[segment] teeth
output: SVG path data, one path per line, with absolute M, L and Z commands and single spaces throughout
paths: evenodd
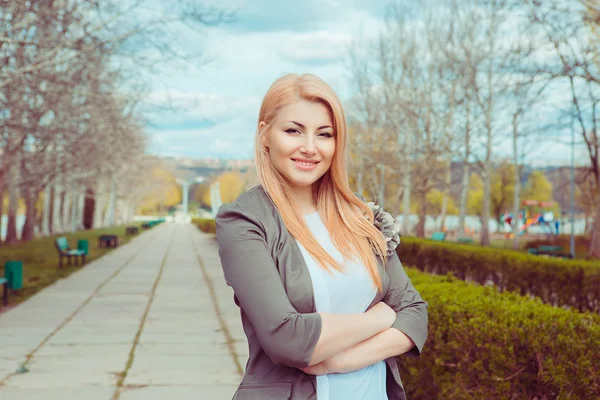
M 306 162 L 302 161 L 294 160 L 295 162 L 305 166 L 311 166 L 315 164 L 314 162 Z

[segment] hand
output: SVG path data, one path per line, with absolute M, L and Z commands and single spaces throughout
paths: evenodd
M 346 360 L 346 352 L 341 352 L 319 363 L 309 367 L 305 368 L 301 368 L 302 371 L 310 375 L 340 374 L 354 371 L 351 365 L 348 364 L 348 360 Z
M 317 376 L 329 374 L 330 372 L 326 362 L 327 360 L 321 362 L 311 366 L 304 368 L 300 368 L 301 370 L 307 374 Z
M 396 318 L 396 312 L 384 302 L 380 302 L 376 304 L 366 312 L 376 314 L 378 320 L 384 326 L 382 330 L 389 328 L 392 326 Z

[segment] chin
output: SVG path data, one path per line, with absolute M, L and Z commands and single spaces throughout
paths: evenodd
M 297 177 L 293 177 L 293 176 L 288 178 L 289 182 L 294 186 L 300 188 L 310 186 L 319 180 L 319 178 L 323 175 L 316 175 L 313 177 L 305 177 L 298 179 Z

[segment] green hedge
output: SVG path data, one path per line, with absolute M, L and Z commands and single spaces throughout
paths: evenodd
M 216 233 L 216 226 L 215 221 L 214 219 L 192 218 L 192 223 L 196 225 L 202 232 L 209 233 Z
M 402 242 L 397 248 L 398 255 L 404 264 L 413 266 L 425 272 L 443 275 L 451 272 L 460 279 L 476 282 L 483 285 L 494 284 L 501 291 L 516 291 L 522 295 L 537 296 L 544 302 L 554 306 L 566 306 L 582 311 L 600 312 L 600 267 L 597 262 L 555 259 L 526 254 L 509 250 L 501 250 L 462 244 L 432 241 L 414 238 L 402 238 Z
M 495 289 L 461 281 L 454 277 L 429 275 L 413 269 L 406 268 L 411 280 L 429 305 L 429 335 L 420 358 L 415 359 L 399 356 L 399 363 L 408 398 L 413 400 L 448 399 L 474 400 L 517 399 L 600 399 L 600 316 L 593 313 L 579 313 L 554 307 L 511 293 L 500 293 Z

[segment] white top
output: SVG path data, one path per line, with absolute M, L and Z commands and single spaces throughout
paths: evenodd
M 338 314 L 364 313 L 376 295 L 376 288 L 365 266 L 352 260 L 344 260 L 342 255 L 334 246 L 328 231 L 317 212 L 304 216 L 308 226 L 314 236 L 324 249 L 337 261 L 344 266 L 344 273 L 334 270 L 330 273 L 319 266 L 303 246 L 298 242 L 301 251 L 309 270 L 314 292 L 316 311 Z M 316 377 L 318 400 L 388 400 L 386 389 L 386 365 L 384 360 L 360 370 L 343 374 L 329 374 Z

